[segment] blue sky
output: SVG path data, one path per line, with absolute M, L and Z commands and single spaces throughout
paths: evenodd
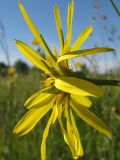
M 87 48 L 92 47 L 96 41 L 100 45 L 110 46 L 116 48 L 119 53 L 119 45 L 120 41 L 115 41 L 114 44 L 109 42 L 108 43 L 107 37 L 110 35 L 104 31 L 100 31 L 103 29 L 101 29 L 104 25 L 105 23 L 110 29 L 110 26 L 115 25 L 118 31 L 116 36 L 120 34 L 120 19 L 111 6 L 109 0 L 100 0 L 101 9 L 97 13 L 93 8 L 93 2 L 96 0 L 75 0 L 75 11 L 73 25 L 73 42 L 83 30 L 83 29 L 89 25 L 93 25 L 94 29 L 94 36 L 91 36 L 83 46 L 83 48 Z M 53 8 L 54 4 L 58 4 L 61 14 L 62 21 L 65 35 L 66 35 L 66 24 L 67 10 L 68 2 L 70 2 L 70 0 L 21 0 L 33 21 L 40 30 L 40 31 L 45 38 L 49 46 L 51 47 L 53 43 L 59 48 L 59 44 L 55 25 L 54 16 L 54 12 Z M 6 32 L 6 36 L 10 55 L 12 63 L 13 62 L 19 58 L 26 60 L 24 57 L 17 49 L 14 42 L 14 39 L 18 39 L 30 45 L 34 37 L 33 36 L 29 30 L 22 16 L 17 3 L 17 0 L 0 0 L 0 19 L 4 25 Z M 91 18 L 93 15 L 99 17 L 99 16 L 103 16 L 105 13 L 108 17 L 107 21 L 103 23 L 101 20 L 92 21 Z M 0 47 L 0 61 L 1 61 L 5 60 L 5 56 Z M 116 1 L 118 4 L 118 6 L 120 6 L 120 2 Z

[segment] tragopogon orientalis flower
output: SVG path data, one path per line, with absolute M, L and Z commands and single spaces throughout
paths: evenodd
M 100 119 L 93 113 L 90 110 L 92 103 L 89 98 L 90 96 L 95 97 L 103 96 L 104 94 L 103 90 L 100 85 L 113 85 L 117 86 L 119 83 L 119 81 L 111 80 L 103 80 L 89 79 L 86 75 L 80 74 L 83 72 L 74 72 L 70 66 L 68 62 L 73 58 L 97 53 L 113 51 L 113 49 L 100 47 L 98 48 L 94 48 L 79 50 L 81 46 L 86 40 L 92 32 L 92 26 L 88 26 L 79 36 L 71 47 L 72 31 L 72 24 L 74 9 L 74 1 L 72 0 L 71 4 L 68 5 L 67 30 L 67 35 L 65 39 L 62 30 L 62 26 L 60 14 L 59 10 L 57 5 L 54 6 L 54 11 L 57 30 L 60 43 L 60 49 L 59 54 L 57 50 L 53 45 L 53 53 L 49 48 L 45 40 L 41 34 L 31 20 L 21 2 L 19 2 L 19 6 L 25 20 L 28 26 L 33 34 L 35 38 L 32 44 L 40 44 L 44 50 L 46 54 L 46 58 L 43 57 L 34 50 L 24 43 L 16 39 L 16 45 L 21 52 L 37 67 L 45 73 L 46 79 L 44 82 L 44 87 L 34 94 L 25 102 L 25 107 L 29 110 L 18 123 L 14 129 L 14 133 L 20 136 L 24 135 L 31 131 L 38 122 L 45 116 L 47 112 L 51 112 L 48 122 L 44 131 L 43 136 L 41 147 L 41 159 L 44 160 L 46 159 L 46 140 L 48 136 L 50 127 L 58 120 L 63 133 L 64 139 L 71 151 L 73 158 L 76 159 L 81 156 L 83 156 L 83 149 L 80 138 L 80 135 L 77 128 L 74 116 L 73 111 L 82 119 L 91 126 L 101 132 L 110 137 L 112 133 L 111 129 Z M 64 123 L 62 122 L 64 117 Z

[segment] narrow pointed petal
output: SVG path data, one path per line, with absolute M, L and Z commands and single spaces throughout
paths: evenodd
M 55 106 L 53 110 L 53 111 L 49 119 L 46 127 L 44 131 L 42 140 L 41 149 L 41 160 L 46 160 L 46 140 L 48 136 L 50 127 L 53 121 L 55 112 Z
M 59 90 L 53 86 L 49 86 L 51 87 L 48 87 L 41 89 L 35 93 L 30 97 L 28 99 L 25 103 L 24 106 L 28 106 L 34 98 L 38 96 L 42 93 L 51 94 L 56 94 L 60 92 L 60 90 Z
M 57 77 L 59 78 L 55 79 L 55 87 L 65 92 L 82 96 L 91 96 L 96 97 L 105 95 L 104 94 L 103 89 L 89 82 L 82 79 L 80 79 L 72 77 Z
M 54 94 L 50 94 L 42 93 L 40 95 L 32 99 L 26 106 L 28 109 L 32 108 L 33 106 L 37 107 L 35 106 L 39 104 L 39 107 L 41 107 L 48 104 L 51 100 L 52 99 L 55 97 Z
M 51 72 L 52 69 L 48 66 L 49 67 L 45 67 L 48 65 L 44 58 L 41 56 L 35 51 L 27 45 L 24 43 L 18 40 L 16 40 L 16 45 L 21 52 L 30 60 L 33 64 L 41 70 L 48 73 L 52 73 Z
M 58 54 L 57 50 L 53 44 L 53 48 L 52 46 L 53 50 L 53 52 L 56 58 L 58 58 Z
M 40 33 L 37 28 L 32 21 L 28 15 L 24 7 L 20 1 L 18 3 L 23 16 L 28 26 L 36 39 L 45 51 L 50 57 L 51 55 L 51 57 L 55 62 L 55 58 L 52 54 L 44 39 Z
M 54 112 L 52 122 L 53 125 L 55 123 L 58 117 L 58 110 L 57 106 L 54 106 Z
M 91 108 L 92 103 L 90 99 L 87 97 L 82 96 L 73 94 L 71 94 L 71 99 L 72 99 L 79 104 L 89 108 L 90 106 Z
M 100 53 L 105 52 L 109 52 L 114 50 L 111 48 L 104 48 L 100 47 L 102 48 L 94 48 L 81 50 L 70 52 L 67 53 L 59 57 L 57 62 L 59 62 L 63 60 L 70 59 L 82 56 L 87 56 L 88 55 Z
M 77 143 L 76 148 L 78 157 L 79 156 L 83 156 L 84 153 L 81 141 L 81 138 L 77 127 L 75 121 L 72 111 L 73 110 L 70 110 L 70 114 L 71 122 L 75 136 Z
M 88 26 L 80 35 L 73 45 L 71 49 L 71 51 L 73 51 L 78 50 L 81 46 L 87 39 L 92 32 L 93 29 L 92 26 Z
M 69 138 L 68 134 L 65 129 L 62 121 L 61 113 L 59 111 L 58 114 L 58 119 L 61 129 L 62 129 L 65 142 L 67 143 L 72 153 L 73 156 L 74 154 L 74 150 L 70 137 Z M 59 106 L 61 107 L 63 106 Z M 60 108 L 60 109 L 61 109 L 62 108 Z
M 71 41 L 72 37 L 72 27 L 73 21 L 74 7 L 74 1 L 72 0 L 71 5 L 70 3 L 70 7 L 68 4 L 68 14 L 67 25 L 68 29 L 67 33 L 68 31 L 66 38 L 65 44 L 63 50 L 63 54 L 69 50 L 70 48 Z
M 71 127 L 70 120 L 69 122 L 67 118 L 67 133 L 69 137 L 69 138 L 69 139 L 68 140 L 66 137 L 66 142 L 68 145 L 70 149 L 71 149 L 69 145 L 70 144 L 69 141 L 70 138 L 71 143 L 72 143 L 72 148 L 74 149 L 71 150 L 72 154 L 72 156 L 75 160 L 76 159 L 80 156 L 78 155 L 77 154 L 77 150 L 75 149 L 79 149 L 77 147 L 77 142 L 76 137 L 73 130 L 72 129 L 72 125 Z
M 48 87 L 41 89 L 35 93 L 30 97 L 28 98 L 24 105 L 25 106 L 29 106 L 29 105 L 34 98 L 38 96 L 42 93 L 51 94 L 56 94 L 60 92 L 60 90 L 59 90 L 53 86 L 49 87 Z
M 36 106 L 36 107 L 29 110 L 22 118 L 17 124 L 14 129 L 13 133 L 18 135 L 21 136 L 25 135 L 26 134 L 32 130 L 38 122 L 50 109 L 51 108 L 53 107 L 53 101 L 54 103 L 53 99 L 49 104 L 45 106 L 39 107 Z
M 55 17 L 56 25 L 57 30 L 60 43 L 60 48 L 62 49 L 64 45 L 64 39 L 62 30 L 62 26 L 60 14 L 59 10 L 57 5 L 55 5 L 54 8 L 54 13 Z
M 66 136 L 64 135 L 66 143 L 67 143 L 71 150 L 73 158 L 76 159 L 78 159 L 79 156 L 83 156 L 83 151 L 82 144 L 81 144 L 79 132 L 78 133 L 77 127 L 74 120 L 72 113 L 72 110 L 70 115 L 69 116 L 69 112 L 67 108 L 66 113 L 67 127 L 67 132 L 69 139 L 66 138 Z M 72 149 L 69 145 L 69 141 L 70 139 L 70 142 L 72 146 Z
M 112 136 L 112 132 L 110 128 L 100 119 L 94 114 L 86 108 L 82 106 L 81 106 L 74 101 L 71 101 L 71 106 L 78 116 L 91 126 L 101 132 L 110 137 Z

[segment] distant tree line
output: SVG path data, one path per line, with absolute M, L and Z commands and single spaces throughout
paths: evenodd
M 0 62 L 0 76 L 7 76 L 8 70 L 11 68 L 15 70 L 13 71 L 17 74 L 24 74 L 28 73 L 30 69 L 31 69 L 27 63 L 21 60 L 17 60 L 12 67 L 10 67 L 6 64 L 4 62 Z

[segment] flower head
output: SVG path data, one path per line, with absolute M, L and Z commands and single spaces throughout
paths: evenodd
M 34 94 L 25 102 L 25 107 L 29 110 L 18 123 L 14 129 L 14 133 L 22 136 L 26 134 L 31 131 L 38 122 L 45 116 L 47 112 L 52 111 L 50 116 L 46 127 L 44 131 L 43 136 L 41 147 L 41 159 L 44 160 L 46 159 L 46 140 L 48 136 L 50 127 L 58 120 L 63 133 L 64 140 L 69 147 L 71 151 L 73 158 L 76 159 L 83 155 L 83 151 L 80 135 L 77 128 L 73 112 L 74 112 L 84 121 L 99 131 L 110 137 L 112 133 L 110 128 L 106 126 L 107 125 L 93 113 L 88 109 L 91 107 L 92 103 L 89 98 L 90 96 L 95 97 L 103 96 L 104 94 L 103 90 L 100 85 L 108 84 L 112 83 L 108 81 L 103 81 L 91 79 L 84 75 L 79 72 L 74 72 L 67 61 L 77 57 L 104 52 L 112 51 L 114 49 L 108 48 L 103 48 L 103 47 L 80 50 L 79 49 L 89 36 L 92 31 L 92 26 L 88 26 L 78 37 L 71 47 L 72 31 L 72 22 L 74 10 L 74 1 L 72 0 L 71 4 L 68 5 L 67 30 L 67 35 L 65 39 L 62 30 L 62 24 L 59 10 L 57 5 L 54 6 L 54 10 L 56 25 L 57 30 L 60 43 L 60 49 L 59 54 L 54 45 L 53 48 L 53 53 L 49 48 L 45 40 L 42 35 L 38 30 L 31 20 L 21 2 L 19 2 L 19 6 L 25 20 L 28 26 L 33 34 L 35 38 L 32 44 L 40 44 L 44 50 L 46 54 L 46 59 L 40 55 L 34 50 L 24 43 L 16 39 L 16 45 L 21 52 L 37 67 L 45 73 L 46 79 L 44 82 L 44 87 Z M 117 85 L 117 80 L 110 85 Z M 62 122 L 64 117 L 64 123 Z
M 13 75 L 15 72 L 15 68 L 13 67 L 9 67 L 7 70 L 7 74 L 9 75 Z

